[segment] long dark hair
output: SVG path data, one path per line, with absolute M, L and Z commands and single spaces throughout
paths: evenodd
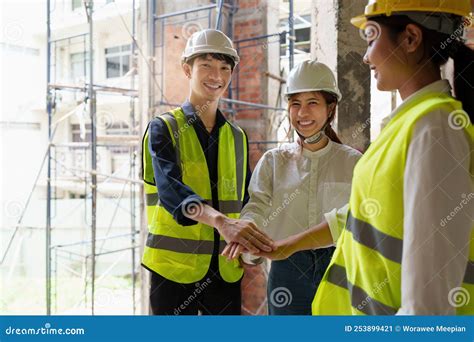
M 326 127 L 325 131 L 324 131 L 330 140 L 339 144 L 342 144 L 342 142 L 330 124 L 334 121 L 336 113 L 337 101 L 337 97 L 333 94 L 323 91 L 319 92 L 324 98 L 326 102 L 327 106 L 334 104 L 334 108 L 332 112 L 330 113 L 331 117 L 329 119 L 329 123 Z
M 423 38 L 424 56 L 423 61 L 429 60 L 437 66 L 440 67 L 446 63 L 450 57 L 454 62 L 454 69 L 453 82 L 455 97 L 463 104 L 463 108 L 468 114 L 471 122 L 474 122 L 474 50 L 471 50 L 459 37 L 462 33 L 466 25 L 468 20 L 464 21 L 459 17 L 453 16 L 451 19 L 455 22 L 459 22 L 459 28 L 451 35 L 428 29 L 417 23 L 405 15 L 394 15 L 389 17 L 383 16 L 375 17 L 370 19 L 388 28 L 391 40 L 396 43 L 397 38 L 399 33 L 403 32 L 408 24 L 415 24 L 422 30 Z

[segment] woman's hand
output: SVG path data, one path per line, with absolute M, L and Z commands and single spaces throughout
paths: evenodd
M 334 244 L 330 229 L 328 224 L 326 221 L 322 221 L 321 223 L 311 228 L 300 233 L 278 241 L 273 243 L 273 250 L 268 252 L 261 250 L 257 252 L 253 251 L 250 251 L 252 255 L 260 257 L 265 257 L 272 260 L 282 260 L 286 259 L 293 254 L 298 251 L 329 247 Z M 236 242 L 230 242 L 223 250 L 222 255 L 227 257 L 229 260 L 237 258 L 241 253 L 250 252 L 245 247 Z
M 252 254 L 256 256 L 265 257 L 272 260 L 282 260 L 286 259 L 296 252 L 294 242 L 292 238 L 287 238 L 287 239 L 276 241 L 274 244 L 274 250 L 271 252 L 266 252 L 262 251 Z
M 295 239 L 287 238 L 288 239 L 280 240 L 274 243 L 275 249 L 271 252 L 267 252 L 261 251 L 256 253 L 252 253 L 252 255 L 261 257 L 265 257 L 272 260 L 281 260 L 286 259 L 290 256 L 296 252 L 293 241 Z M 223 251 L 220 255 L 227 257 L 228 260 L 232 260 L 239 257 L 243 253 L 249 252 L 241 245 L 232 241 L 231 243 L 227 244 Z

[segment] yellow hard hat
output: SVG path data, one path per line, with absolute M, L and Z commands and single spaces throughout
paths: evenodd
M 393 14 L 397 14 L 400 12 L 426 12 L 427 14 L 442 13 L 451 14 L 463 17 L 469 16 L 471 11 L 471 0 L 369 0 L 364 13 L 351 19 L 351 23 L 358 28 L 363 29 L 368 19 L 368 18 L 381 15 L 390 16 Z
M 239 62 L 239 57 L 236 50 L 234 49 L 232 41 L 221 31 L 213 29 L 206 29 L 195 32 L 188 40 L 185 49 L 182 55 L 182 60 L 183 62 L 199 54 L 212 53 L 217 53 L 230 56 L 236 64 Z

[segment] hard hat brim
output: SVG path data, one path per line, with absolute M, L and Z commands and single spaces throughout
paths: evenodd
M 342 94 L 339 92 L 335 92 L 334 89 L 322 88 L 312 88 L 308 89 L 299 89 L 296 91 L 287 92 L 285 93 L 285 97 L 288 99 L 290 95 L 299 94 L 297 93 L 315 92 L 319 92 L 323 91 L 328 93 L 333 94 L 336 96 L 338 101 L 340 101 L 342 98 Z
M 188 56 L 182 55 L 182 61 L 184 62 L 198 55 L 206 54 L 210 53 L 214 53 L 221 54 L 228 56 L 233 59 L 236 65 L 237 65 L 240 60 L 240 58 L 229 53 L 227 53 L 220 51 L 215 50 L 217 49 L 210 48 L 208 49 L 203 49 Z
M 358 28 L 359 29 L 363 29 L 368 21 L 368 19 L 366 15 L 361 15 L 354 17 L 350 20 L 351 24 Z

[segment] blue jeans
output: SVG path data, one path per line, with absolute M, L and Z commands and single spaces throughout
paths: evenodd
M 268 309 L 270 315 L 311 315 L 311 305 L 317 289 L 328 266 L 335 248 L 331 247 L 328 248 L 297 252 L 287 259 L 279 261 L 272 261 L 269 276 L 267 288 Z

